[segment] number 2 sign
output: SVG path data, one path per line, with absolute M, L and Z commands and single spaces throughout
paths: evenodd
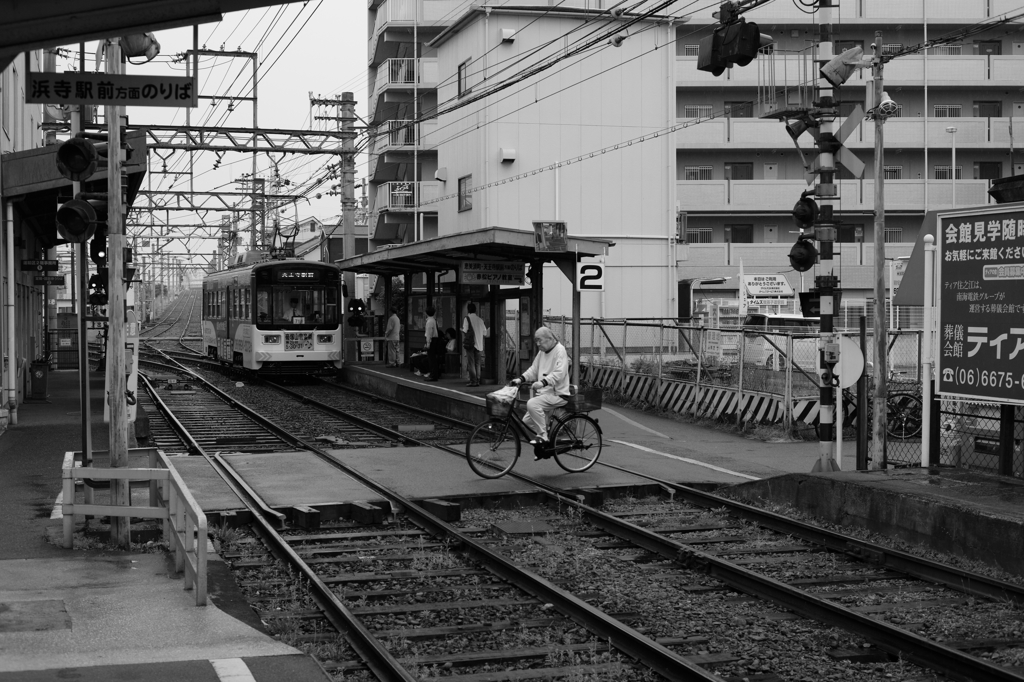
M 579 291 L 604 291 L 604 265 L 601 263 L 576 263 L 576 286 Z

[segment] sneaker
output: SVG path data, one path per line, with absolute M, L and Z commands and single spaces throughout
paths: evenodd
M 418 370 L 414 370 L 413 373 L 417 376 L 423 376 L 421 372 Z
M 534 444 L 534 461 L 540 461 L 551 457 L 551 452 L 546 449 L 546 443 L 542 442 L 541 444 Z
M 528 442 L 532 445 L 537 446 L 546 446 L 548 443 L 546 436 L 536 435 Z

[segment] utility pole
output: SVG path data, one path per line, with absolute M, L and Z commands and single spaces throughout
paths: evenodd
M 125 294 L 123 278 L 124 270 L 124 229 L 126 186 L 127 179 L 124 174 L 121 130 L 124 106 L 105 106 L 105 117 L 108 129 L 108 255 L 108 312 L 107 365 L 109 374 L 107 399 L 110 409 L 109 436 L 110 467 L 128 467 L 128 413 L 125 399 L 127 387 L 125 360 Z M 111 542 L 126 550 L 130 545 L 130 518 L 111 514 Z M 106 73 L 120 75 L 122 71 L 120 43 L 114 38 L 106 46 Z M 112 480 L 111 485 L 111 504 L 115 506 L 130 506 L 129 480 Z
M 887 380 L 887 349 L 888 327 L 885 312 L 885 264 L 884 153 L 883 125 L 886 118 L 880 106 L 883 99 L 883 61 L 881 57 L 882 33 L 878 30 L 875 34 L 874 52 L 872 67 L 873 74 L 875 147 L 874 152 L 875 193 L 874 242 L 875 298 L 874 321 L 875 337 L 874 360 L 873 423 L 871 469 L 880 469 L 885 465 Z
M 345 135 L 342 142 L 345 153 L 340 156 L 339 161 L 340 166 L 343 237 L 343 257 L 347 259 L 355 255 L 355 220 L 356 210 L 355 187 L 355 108 L 355 100 L 352 92 L 343 92 L 341 99 L 341 121 L 342 131 Z M 351 272 L 345 272 L 342 277 L 350 296 L 355 294 L 355 275 Z

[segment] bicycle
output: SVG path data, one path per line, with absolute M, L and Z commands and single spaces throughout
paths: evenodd
M 901 440 L 907 440 L 919 436 L 922 430 L 923 420 L 923 406 L 919 393 L 902 390 L 889 394 L 886 399 L 886 432 L 890 438 Z M 916 380 L 908 380 L 903 374 L 890 369 L 888 375 L 889 383 L 904 384 L 904 388 L 912 384 L 916 386 Z M 869 399 L 868 412 L 867 416 L 869 434 L 873 433 L 873 400 Z M 843 392 L 851 402 L 855 402 L 850 391 Z
M 487 396 L 488 419 L 475 427 L 467 440 L 466 456 L 471 469 L 483 478 L 495 479 L 505 475 L 514 467 L 520 455 L 522 442 L 530 440 L 533 436 L 523 422 L 517 408 L 529 398 L 530 386 L 521 386 L 509 404 Z M 584 472 L 595 464 L 602 450 L 602 432 L 597 420 L 589 416 L 588 412 L 601 408 L 601 389 L 588 389 L 570 396 L 566 405 L 554 410 L 548 424 L 548 446 L 536 446 L 535 450 L 542 458 L 553 457 L 561 468 L 570 473 Z

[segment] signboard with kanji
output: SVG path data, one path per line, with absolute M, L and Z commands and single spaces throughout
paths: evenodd
M 33 283 L 38 285 L 39 284 L 51 285 L 64 286 L 65 282 L 64 275 L 36 275 L 33 279 Z
M 937 392 L 946 395 L 1003 403 L 1024 404 L 1024 260 L 1024 210 L 995 207 L 945 213 L 937 215 L 936 293 L 939 325 L 936 343 Z
M 26 259 L 21 261 L 21 271 L 35 271 L 39 272 L 48 271 L 55 271 L 59 270 L 59 264 L 57 260 L 34 260 Z
M 748 296 L 755 297 L 793 296 L 794 292 L 786 277 L 781 274 L 757 274 L 755 275 L 742 275 L 742 283 Z
M 63 73 L 29 72 L 25 95 L 27 103 L 60 104 L 85 104 L 180 107 L 185 106 L 197 107 L 197 92 L 192 77 L 181 77 L 68 72 Z
M 533 224 L 535 232 L 535 252 L 567 252 L 567 227 L 565 222 L 561 221 L 534 221 Z
M 525 264 L 521 262 L 488 262 L 466 261 L 460 264 L 459 282 L 463 284 L 512 285 L 522 286 L 525 282 Z

